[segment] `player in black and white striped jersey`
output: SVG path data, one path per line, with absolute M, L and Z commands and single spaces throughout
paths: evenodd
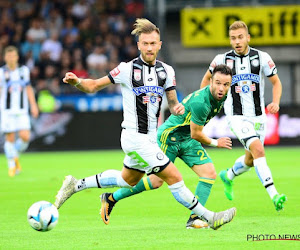
M 272 114 L 278 113 L 282 89 L 282 85 L 277 73 L 277 67 L 268 53 L 249 47 L 250 36 L 247 25 L 241 21 L 236 21 L 229 27 L 229 37 L 233 50 L 216 56 L 211 63 L 209 68 L 202 80 L 201 88 L 209 84 L 211 73 L 216 65 L 225 64 L 231 68 L 233 72 L 231 87 L 228 93 L 224 106 L 226 117 L 229 125 L 231 129 L 243 145 L 245 149 L 245 155 L 238 158 L 231 169 L 221 171 L 220 175 L 225 187 L 225 194 L 229 200 L 233 200 L 233 179 L 237 176 L 248 171 L 250 167 L 254 167 L 259 178 L 272 200 L 277 211 L 283 209 L 283 204 L 286 200 L 286 196 L 278 193 L 275 187 L 270 169 L 267 164 L 264 148 L 264 141 L 266 133 L 266 121 L 264 95 L 264 75 L 268 77 L 273 86 L 273 101 L 267 107 L 268 111 Z
M 4 49 L 4 59 L 6 64 L 0 68 L 0 78 L 1 98 L 1 102 L 0 106 L 1 110 L 1 130 L 5 135 L 4 151 L 8 162 L 8 173 L 10 177 L 16 176 L 15 174 L 20 172 L 21 169 L 19 161 L 19 154 L 28 148 L 30 136 L 30 124 L 29 105 L 32 116 L 36 118 L 39 113 L 32 86 L 30 84 L 30 73 L 28 67 L 23 65 L 23 66 L 18 65 L 19 56 L 17 48 L 13 46 L 9 46 Z
M 122 171 L 108 170 L 98 174 L 78 180 L 70 175 L 66 177 L 61 188 L 58 192 L 54 205 L 58 208 L 75 193 L 88 188 L 98 188 L 121 187 L 131 188 L 137 184 L 145 174 L 155 174 L 167 183 L 170 190 L 176 200 L 208 223 L 212 229 L 217 229 L 232 220 L 237 210 L 233 208 L 217 213 L 210 211 L 201 205 L 193 194 L 185 185 L 181 175 L 175 166 L 159 147 L 157 141 L 157 122 L 162 98 L 165 91 L 171 113 L 175 115 L 183 115 L 185 111 L 184 106 L 178 102 L 175 87 L 175 75 L 172 67 L 161 62 L 156 59 L 162 44 L 159 29 L 147 19 L 137 19 L 132 34 L 136 35 L 138 39 L 137 45 L 141 53 L 139 57 L 128 63 L 122 63 L 106 76 L 99 79 L 80 79 L 74 74 L 70 72 L 65 74 L 64 82 L 74 86 L 84 92 L 94 93 L 114 83 L 121 84 L 123 100 L 123 113 L 124 119 L 122 123 L 121 145 L 125 155 Z M 101 217 L 105 224 L 109 224 L 109 216 L 113 206 L 112 197 L 107 194 L 102 194 L 101 199 L 102 206 L 100 210 Z

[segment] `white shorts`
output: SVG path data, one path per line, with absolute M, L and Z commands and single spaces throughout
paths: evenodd
M 228 116 L 226 117 L 228 122 L 228 124 L 231 130 L 236 136 L 243 145 L 245 149 L 249 150 L 249 147 L 252 142 L 258 138 L 262 143 L 263 145 L 266 133 L 266 118 L 265 114 L 260 116 L 255 117 L 237 116 Z
M 137 170 L 148 174 L 157 173 L 163 170 L 170 162 L 169 158 L 164 154 L 157 143 L 156 132 L 151 134 L 144 134 L 138 133 L 133 130 L 123 129 L 121 136 L 121 145 L 123 150 L 126 154 L 124 161 L 124 167 Z
M 1 112 L 1 132 L 4 133 L 16 132 L 22 130 L 29 130 L 31 129 L 30 120 L 30 116 L 27 114 L 10 114 L 3 112 Z

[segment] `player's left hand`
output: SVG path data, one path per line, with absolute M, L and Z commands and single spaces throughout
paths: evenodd
M 183 115 L 185 113 L 185 109 L 183 105 L 180 103 L 176 104 L 173 108 L 174 114 L 177 115 Z
M 267 110 L 268 110 L 270 114 L 274 114 L 278 112 L 280 108 L 278 104 L 273 102 L 271 103 L 267 106 Z

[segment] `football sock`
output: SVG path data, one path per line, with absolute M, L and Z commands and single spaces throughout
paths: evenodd
M 231 180 L 232 180 L 237 176 L 241 174 L 250 170 L 250 166 L 247 166 L 245 163 L 244 158 L 245 160 L 245 155 L 244 155 L 240 157 L 235 161 L 235 163 L 232 168 L 228 169 L 227 174 L 228 179 Z
M 10 141 L 5 141 L 4 146 L 4 150 L 6 157 L 8 161 L 8 166 L 9 168 L 14 167 L 15 167 L 15 163 L 14 158 L 17 157 L 17 152 L 15 148 L 14 143 L 8 142 Z
M 141 179 L 135 187 L 128 189 L 130 188 L 123 188 L 119 189 L 113 193 L 113 197 L 115 201 L 118 201 L 125 198 L 142 192 L 148 190 L 152 190 L 153 188 L 149 177 L 145 177 Z
M 15 143 L 16 150 L 19 152 L 23 152 L 27 149 L 29 145 L 29 141 L 27 141 L 27 142 L 23 140 L 20 138 L 18 138 Z
M 87 188 L 100 188 L 121 187 L 126 187 L 130 188 L 133 186 L 131 186 L 123 179 L 121 175 L 121 171 L 115 170 L 107 170 L 99 174 L 88 177 L 78 180 L 78 181 L 75 186 L 75 192 L 83 190 Z
M 265 157 L 259 157 L 261 158 L 254 159 L 254 164 L 256 172 L 259 178 L 263 185 L 266 189 L 271 199 L 278 193 L 274 185 L 271 172 L 267 164 L 266 159 Z
M 199 180 L 197 187 L 196 186 L 195 196 L 202 206 L 205 206 L 206 203 L 210 194 L 211 190 L 212 187 L 215 181 L 215 179 L 208 178 L 202 177 L 200 177 Z M 193 213 L 194 212 L 190 213 L 193 214 Z
M 208 210 L 200 204 L 196 198 L 189 189 L 185 186 L 184 181 L 181 181 L 176 183 L 169 186 L 168 186 L 172 193 L 175 199 L 184 206 L 191 210 L 202 219 L 206 221 L 208 221 L 212 219 L 214 214 L 213 212 Z

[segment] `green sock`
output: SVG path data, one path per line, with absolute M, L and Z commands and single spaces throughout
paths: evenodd
M 195 196 L 199 202 L 200 202 L 202 206 L 205 206 L 206 203 L 210 194 L 211 190 L 212 187 L 215 181 L 215 179 L 208 178 L 202 177 L 200 177 L 199 180 L 197 187 L 196 186 Z M 194 214 L 193 212 L 190 214 Z
M 152 190 L 153 188 L 153 187 L 149 178 L 150 177 L 143 177 L 134 188 L 122 188 L 113 193 L 113 197 L 115 201 L 118 201 L 125 198 L 142 192 L 147 190 Z

